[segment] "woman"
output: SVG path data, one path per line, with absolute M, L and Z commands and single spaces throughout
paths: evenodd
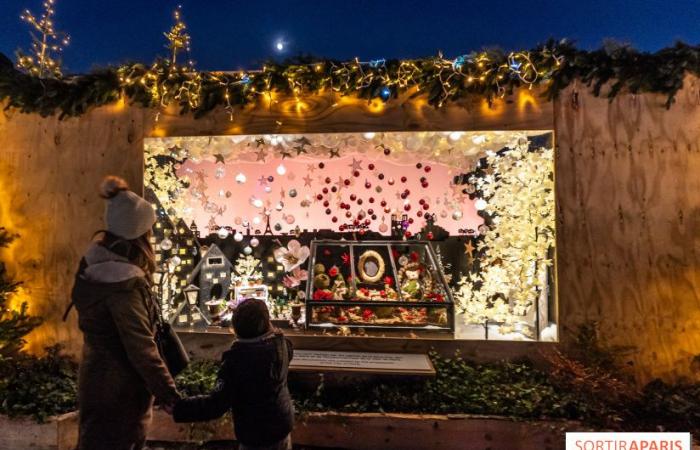
M 173 379 L 159 353 L 154 337 L 158 308 L 150 295 L 150 280 L 155 268 L 154 254 L 149 242 L 150 231 L 156 219 L 152 205 L 131 191 L 122 179 L 108 176 L 102 183 L 101 194 L 107 201 L 105 220 L 107 227 L 91 245 L 81 261 L 71 299 L 78 312 L 80 329 L 85 337 L 79 377 L 79 450 L 137 450 L 143 448 L 154 398 L 168 410 L 179 398 Z

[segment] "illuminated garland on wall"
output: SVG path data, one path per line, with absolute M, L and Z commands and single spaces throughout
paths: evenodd
M 150 108 L 159 108 L 175 103 L 179 105 L 181 113 L 192 113 L 198 118 L 218 107 L 225 107 L 234 119 L 236 107 L 257 103 L 260 99 L 277 94 L 292 96 L 300 99 L 307 95 L 325 92 L 389 101 L 406 92 L 426 98 L 429 104 L 438 107 L 473 96 L 491 100 L 509 95 L 518 87 L 544 86 L 544 97 L 551 99 L 576 79 L 591 87 L 594 95 L 600 95 L 603 85 L 611 83 L 606 95 L 611 98 L 622 91 L 659 93 L 667 95 L 667 107 L 672 104 L 675 93 L 682 87 L 684 74 L 690 73 L 700 77 L 700 47 L 681 44 L 653 53 L 643 53 L 627 47 L 582 52 L 566 41 L 550 42 L 533 50 L 507 53 L 492 51 L 472 53 L 449 60 L 441 56 L 410 60 L 341 61 L 301 59 L 282 64 L 271 63 L 256 71 L 232 72 L 195 72 L 188 66 L 180 66 L 161 60 L 150 66 L 135 64 L 101 70 L 83 75 L 44 79 L 17 71 L 9 59 L 0 54 L 0 98 L 8 107 L 45 116 L 60 113 L 61 117 L 81 115 L 93 107 L 114 103 L 122 98 L 131 103 Z

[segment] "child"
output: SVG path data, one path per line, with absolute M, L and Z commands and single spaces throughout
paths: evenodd
M 224 352 L 216 388 L 208 395 L 193 397 L 178 401 L 173 410 L 173 416 L 176 422 L 208 421 L 222 416 L 229 409 L 233 415 L 235 433 L 240 443 L 240 449 L 291 450 L 291 431 L 293 427 L 294 413 L 287 382 L 288 366 L 293 354 L 292 345 L 270 322 L 268 310 L 264 302 L 254 299 L 249 299 L 242 302 L 234 311 L 232 322 L 237 338 L 228 351 Z

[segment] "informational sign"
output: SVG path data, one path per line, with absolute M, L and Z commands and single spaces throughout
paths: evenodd
M 343 371 L 385 374 L 434 375 L 435 370 L 430 360 L 426 354 L 382 353 L 317 350 L 295 350 L 293 359 L 290 364 L 290 371 Z

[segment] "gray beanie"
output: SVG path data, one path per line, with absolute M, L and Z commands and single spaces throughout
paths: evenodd
M 104 218 L 107 230 L 115 235 L 128 240 L 135 239 L 143 235 L 152 228 L 156 220 L 156 215 L 153 207 L 150 203 L 133 192 L 129 190 L 127 183 L 121 178 L 114 176 L 108 176 L 103 181 L 100 188 L 100 195 L 107 200 Z

